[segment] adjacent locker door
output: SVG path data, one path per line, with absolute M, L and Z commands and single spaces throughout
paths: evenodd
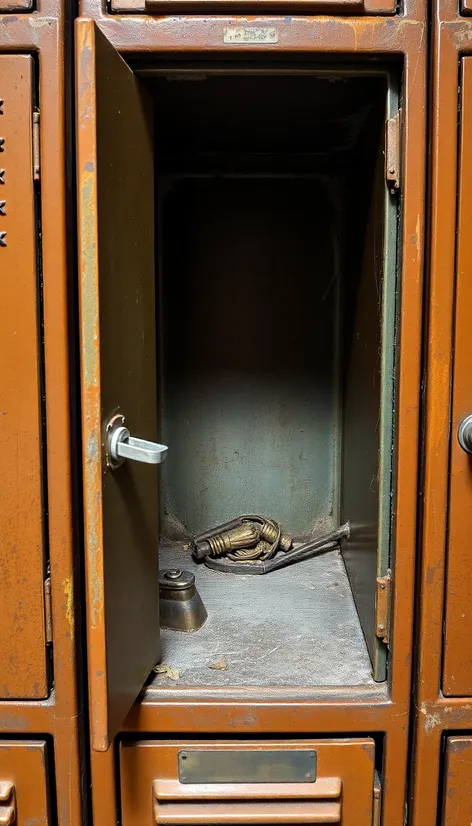
M 76 28 L 78 223 L 81 369 L 82 397 L 88 667 L 92 748 L 106 750 L 159 655 L 158 568 L 158 468 L 115 453 L 118 442 L 127 454 L 148 461 L 159 461 L 159 446 L 137 444 L 119 428 L 127 428 L 132 436 L 155 440 L 157 432 L 154 271 L 154 196 L 152 110 L 144 88 L 91 20 L 77 20 Z M 109 466 L 125 459 L 115 470 Z
M 459 183 L 456 290 L 456 323 L 455 334 L 451 434 L 449 521 L 447 556 L 447 566 L 443 679 L 443 693 L 452 696 L 472 696 L 472 647 L 470 640 L 472 621 L 472 456 L 461 447 L 457 436 L 460 426 L 472 412 L 472 376 L 470 366 L 470 358 L 472 351 L 472 141 L 472 57 L 462 59 L 461 69 L 462 95 L 459 160 Z
M 1 54 L 0 59 L 0 395 L 0 438 L 1 442 L 0 477 L 0 698 L 44 699 L 49 693 L 47 662 L 44 591 L 45 563 L 42 481 L 41 411 L 38 278 L 37 267 L 35 200 L 33 177 L 33 114 L 34 66 L 32 57 L 25 54 Z

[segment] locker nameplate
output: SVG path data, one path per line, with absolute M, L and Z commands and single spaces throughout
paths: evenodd
M 211 750 L 191 749 L 178 752 L 178 761 L 179 781 L 184 784 L 249 783 L 310 783 L 316 781 L 316 751 L 308 749 L 298 750 L 242 750 L 237 749 L 227 750 Z
M 233 44 L 237 43 L 246 44 L 273 43 L 277 43 L 279 38 L 277 29 L 273 26 L 267 27 L 259 27 L 237 26 L 235 27 L 225 27 L 223 30 L 223 39 L 225 44 Z

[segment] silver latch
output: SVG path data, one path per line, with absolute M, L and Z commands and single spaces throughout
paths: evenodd
M 458 429 L 458 440 L 460 445 L 465 452 L 472 455 L 472 415 L 467 415 L 461 422 Z
M 115 415 L 108 423 L 106 429 L 106 457 L 107 465 L 112 469 L 116 469 L 127 459 L 149 464 L 161 464 L 166 457 L 168 450 L 167 446 L 132 436 L 125 424 L 125 418 L 121 415 Z

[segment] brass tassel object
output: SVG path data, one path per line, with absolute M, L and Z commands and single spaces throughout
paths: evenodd
M 226 573 L 232 573 L 242 575 L 262 575 L 308 559 L 319 554 L 339 550 L 341 540 L 348 540 L 350 535 L 350 523 L 346 523 L 339 528 L 310 540 L 287 552 L 280 554 L 274 558 L 256 558 L 229 556 L 225 558 L 214 559 L 210 557 L 205 559 L 205 564 L 211 569 Z M 238 553 L 250 553 L 241 551 Z
M 248 514 L 221 525 L 196 537 L 193 544 L 193 554 L 195 559 L 216 558 L 224 556 L 232 560 L 243 562 L 258 559 L 270 559 L 279 551 L 288 552 L 292 546 L 292 539 L 288 534 L 283 534 L 280 525 L 273 520 L 254 514 Z
M 262 525 L 261 530 L 261 540 L 264 540 L 272 544 L 277 540 L 279 532 L 278 527 L 275 523 L 269 520 L 265 520 Z M 292 546 L 292 537 L 286 534 L 281 533 L 278 544 L 278 548 L 284 552 L 286 552 L 290 550 Z
M 203 558 L 207 556 L 216 557 L 223 556 L 237 550 L 255 546 L 258 542 L 260 537 L 260 527 L 250 522 L 244 522 L 237 527 L 209 537 L 205 540 L 200 541 L 196 540 L 194 544 L 194 555 L 198 558 Z

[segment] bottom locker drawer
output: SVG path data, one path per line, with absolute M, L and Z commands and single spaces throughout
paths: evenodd
M 143 741 L 120 744 L 122 826 L 215 826 L 219 824 L 308 824 L 339 823 L 345 826 L 371 826 L 373 813 L 374 768 L 375 746 L 371 738 L 281 741 Z
M 12 740 L 0 740 L 0 825 L 5 826 L 32 826 L 49 826 L 47 779 L 46 743 L 42 741 Z
M 453 736 L 446 739 L 446 751 L 444 789 L 444 805 L 442 826 L 459 826 L 472 823 L 472 736 Z

